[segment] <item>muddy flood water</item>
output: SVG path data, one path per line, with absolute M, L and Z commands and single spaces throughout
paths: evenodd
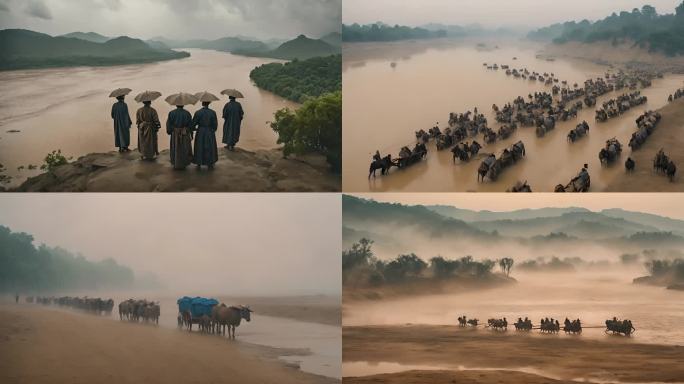
M 578 173 L 584 163 L 588 163 L 591 180 L 591 191 L 600 191 L 613 179 L 624 174 L 623 164 L 631 151 L 627 144 L 636 127 L 635 119 L 646 110 L 659 108 L 667 103 L 667 96 L 682 85 L 684 75 L 667 74 L 642 91 L 648 102 L 604 123 L 594 123 L 595 107 L 585 107 L 575 119 L 557 123 L 556 128 L 541 138 L 537 138 L 533 127 L 521 127 L 508 139 L 485 145 L 477 158 L 463 164 L 458 161 L 454 164 L 450 150 L 437 151 L 433 140 L 429 143 L 427 159 L 403 169 L 392 168 L 389 175 L 368 179 L 368 170 L 372 155 L 376 150 L 396 157 L 401 147 L 407 145 L 412 148 L 415 142 L 415 131 L 428 129 L 439 123 L 440 128 L 445 129 L 450 112 L 462 113 L 475 107 L 487 117 L 489 126 L 496 131 L 500 125 L 494 119 L 492 104 L 502 105 L 516 98 L 538 91 L 550 92 L 551 86 L 506 75 L 504 70 L 487 70 L 482 63 L 508 64 L 513 68 L 526 68 L 531 71 L 554 73 L 560 80 L 581 84 L 587 79 L 603 76 L 609 68 L 584 61 L 556 59 L 552 61 L 535 57 L 542 47 L 531 43 L 511 41 L 488 42 L 486 47 L 477 47 L 476 42 L 462 42 L 447 40 L 435 40 L 430 42 L 364 43 L 346 44 L 343 49 L 343 111 L 344 115 L 343 182 L 345 191 L 504 191 L 519 181 L 527 180 L 534 192 L 551 191 L 559 183 L 565 184 Z M 482 157 L 489 153 L 499 156 L 502 150 L 521 139 L 526 147 L 526 157 L 503 171 L 496 182 L 478 183 L 476 173 Z M 606 140 L 615 136 L 623 145 L 622 155 L 611 167 L 601 167 L 598 155 Z M 590 126 L 589 134 L 572 144 L 567 141 L 567 132 L 585 119 Z M 597 104 L 630 91 L 625 89 L 608 93 L 598 98 Z M 482 144 L 481 135 L 476 139 Z
M 520 317 L 529 317 L 537 327 L 542 317 L 553 317 L 563 323 L 565 317 L 572 319 L 581 318 L 583 331 L 580 336 L 540 334 L 538 330 L 530 332 L 516 332 L 511 325 L 506 333 L 510 337 L 530 337 L 542 339 L 552 337 L 576 337 L 609 340 L 615 336 L 605 333 L 605 320 L 614 317 L 630 319 L 637 330 L 630 341 L 641 343 L 684 345 L 684 331 L 680 325 L 684 322 L 684 292 L 657 287 L 631 284 L 632 276 L 627 274 L 590 272 L 547 274 L 510 274 L 519 281 L 515 285 L 479 291 L 416 297 L 400 299 L 345 304 L 343 326 L 366 325 L 401 325 L 405 324 L 458 325 L 457 317 L 464 315 L 486 323 L 488 318 L 507 318 L 510 324 Z M 475 332 L 493 332 L 479 325 Z
M 182 91 L 195 93 L 206 90 L 220 96 L 221 100 L 210 105 L 220 117 L 217 139 L 220 145 L 222 125 L 221 111 L 228 98 L 218 93 L 225 88 L 236 88 L 246 96 L 240 100 L 245 113 L 239 145 L 246 149 L 268 149 L 276 147 L 277 137 L 268 124 L 276 110 L 285 107 L 296 108 L 296 104 L 256 87 L 249 78 L 250 71 L 257 66 L 278 60 L 239 56 L 217 51 L 185 49 L 192 54 L 189 58 L 156 63 L 108 67 L 84 67 L 38 70 L 0 71 L 0 161 L 7 169 L 6 174 L 14 178 L 11 185 L 17 185 L 26 178 L 38 174 L 39 170 L 17 170 L 19 166 L 41 165 L 47 153 L 59 149 L 67 156 L 78 157 L 89 153 L 115 151 L 113 128 L 110 113 L 114 98 L 107 98 L 112 89 L 126 87 L 133 90 L 126 99 L 132 120 L 135 120 L 135 112 L 141 105 L 132 100 L 136 94 L 145 90 L 156 90 L 164 95 L 152 104 L 158 112 L 163 126 L 159 133 L 160 150 L 168 148 L 169 140 L 164 127 L 168 113 L 173 108 L 164 101 L 165 96 Z M 137 129 L 135 123 L 131 128 L 131 149 L 137 148 Z M 202 105 L 185 107 L 192 113 Z

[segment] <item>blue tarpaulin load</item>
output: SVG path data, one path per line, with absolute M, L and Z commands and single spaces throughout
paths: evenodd
M 220 303 L 217 300 L 209 298 L 197 297 L 191 297 L 185 296 L 178 299 L 177 302 L 179 308 L 179 312 L 184 312 L 189 311 L 193 317 L 199 317 L 203 315 L 211 315 L 212 307 Z

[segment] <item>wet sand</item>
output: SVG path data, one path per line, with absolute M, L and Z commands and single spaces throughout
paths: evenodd
M 0 381 L 6 383 L 136 383 L 140 382 L 153 383 L 183 382 L 190 383 L 242 382 L 247 383 L 335 383 L 340 381 L 329 378 L 308 374 L 275 360 L 283 351 L 215 337 L 209 337 L 156 327 L 147 327 L 125 322 L 115 322 L 89 315 L 25 305 L 3 305 L 0 310 Z
M 541 335 L 537 337 L 512 331 L 496 332 L 480 329 L 464 329 L 454 326 L 407 325 L 403 326 L 373 326 L 343 327 L 343 376 L 347 376 L 344 363 L 353 362 L 365 362 L 369 363 L 392 362 L 408 365 L 427 365 L 451 371 L 466 369 L 482 369 L 523 370 L 540 376 L 532 381 L 525 379 L 517 382 L 553 382 L 549 380 L 541 380 L 541 376 L 562 380 L 576 380 L 624 382 L 680 382 L 684 376 L 684 346 L 670 346 L 638 343 L 633 339 L 617 336 L 608 341 L 587 340 L 581 337 L 558 337 L 554 335 Z M 405 372 L 391 375 L 371 377 L 350 382 L 414 382 L 417 373 Z M 497 383 L 508 375 L 504 372 L 488 372 L 479 378 L 481 383 Z M 478 371 L 445 373 L 431 373 L 446 378 L 453 374 L 456 378 L 480 375 Z
M 344 383 L 362 384 L 379 383 L 412 384 L 437 383 L 470 384 L 509 383 L 542 384 L 563 384 L 578 383 L 575 381 L 557 380 L 536 375 L 520 372 L 503 370 L 499 371 L 474 370 L 462 371 L 436 370 L 432 371 L 411 370 L 402 372 L 363 376 L 357 377 L 344 377 Z
M 71 163 L 58 167 L 50 173 L 46 173 L 30 178 L 14 190 L 24 192 L 158 192 L 166 191 L 179 192 L 330 192 L 341 191 L 341 177 L 329 171 L 329 167 L 323 156 L 312 154 L 298 157 L 294 156 L 284 159 L 280 149 L 250 151 L 237 148 L 235 152 L 230 152 L 222 148 L 218 150 L 219 158 L 213 170 L 209 170 L 205 167 L 199 170 L 192 164 L 182 171 L 175 171 L 170 163 L 168 150 L 162 151 L 156 161 L 141 161 L 139 153 L 135 150 L 124 154 L 113 152 L 88 154 Z
M 611 181 L 605 190 L 610 191 L 639 192 L 655 191 L 662 192 L 684 192 L 684 184 L 682 174 L 684 170 L 684 98 L 680 98 L 658 110 L 662 116 L 661 121 L 646 142 L 637 151 L 632 151 L 628 148 L 629 155 L 636 163 L 636 167 L 633 173 L 624 175 Z M 652 166 L 656 153 L 662 148 L 678 167 L 673 183 L 662 173 L 655 173 Z

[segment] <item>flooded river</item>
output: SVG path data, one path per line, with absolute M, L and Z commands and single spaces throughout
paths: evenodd
M 630 340 L 634 342 L 676 345 L 684 345 L 684 331 L 680 325 L 684 322 L 684 292 L 649 286 L 631 284 L 632 274 L 603 272 L 584 272 L 568 274 L 512 274 L 518 281 L 516 285 L 486 290 L 440 295 L 413 297 L 405 299 L 355 303 L 345 306 L 343 326 L 357 325 L 418 324 L 458 325 L 457 318 L 463 315 L 486 323 L 488 318 L 507 318 L 510 324 L 520 317 L 529 317 L 536 326 L 542 317 L 552 317 L 562 324 L 565 317 L 572 319 L 580 318 L 584 328 L 580 338 L 608 339 L 614 336 L 605 333 L 605 320 L 614 316 L 631 319 L 637 331 Z M 542 334 L 535 330 L 529 333 L 516 332 L 511 325 L 508 330 L 509 337 L 532 337 L 536 338 L 561 337 L 578 337 L 563 334 L 555 335 Z M 477 332 L 492 332 L 479 326 Z
M 437 121 L 444 130 L 450 112 L 462 113 L 475 107 L 487 117 L 489 125 L 496 131 L 498 127 L 491 109 L 492 104 L 503 105 L 519 96 L 541 91 L 550 92 L 550 86 L 506 75 L 503 70 L 487 70 L 482 63 L 508 64 L 513 68 L 526 68 L 532 71 L 553 73 L 562 80 L 581 85 L 586 79 L 604 75 L 608 67 L 585 62 L 558 59 L 551 61 L 535 57 L 541 46 L 513 41 L 488 43 L 488 48 L 478 48 L 474 42 L 458 42 L 446 40 L 416 42 L 345 44 L 343 55 L 343 111 L 344 115 L 343 180 L 345 191 L 504 191 L 520 180 L 527 180 L 534 191 L 551 191 L 559 183 L 566 184 L 588 162 L 591 179 L 591 191 L 601 191 L 612 179 L 624 173 L 623 163 L 631 151 L 627 144 L 636 127 L 634 120 L 647 109 L 657 109 L 666 104 L 668 95 L 681 86 L 684 75 L 666 75 L 664 79 L 656 79 L 652 86 L 641 92 L 648 97 L 648 103 L 633 108 L 619 117 L 600 124 L 594 122 L 594 108 L 584 107 L 576 119 L 556 124 L 556 129 L 537 139 L 533 127 L 521 127 L 508 139 L 484 146 L 479 155 L 494 153 L 498 156 L 502 150 L 519 140 L 525 142 L 527 157 L 503 171 L 496 182 L 477 183 L 476 172 L 481 160 L 453 164 L 450 150 L 437 151 L 433 142 L 429 143 L 427 160 L 400 170 L 394 167 L 388 176 L 367 179 L 372 154 L 378 149 L 383 155 L 390 153 L 396 158 L 401 146 L 415 144 L 414 132 L 420 129 L 429 130 Z M 598 155 L 606 140 L 615 136 L 623 145 L 623 154 L 613 166 L 601 167 Z M 572 144 L 567 142 L 567 133 L 583 120 L 590 124 L 589 134 Z M 598 98 L 597 105 L 628 91 L 623 90 L 609 93 Z M 481 135 L 476 139 L 482 143 Z
M 228 98 L 218 93 L 225 88 L 239 89 L 246 97 L 240 100 L 245 111 L 240 146 L 249 149 L 267 149 L 275 147 L 277 137 L 268 125 L 275 111 L 283 107 L 296 107 L 296 104 L 256 87 L 249 78 L 249 72 L 256 66 L 277 60 L 239 56 L 210 50 L 188 49 L 192 56 L 186 59 L 147 64 L 107 67 L 84 67 L 0 72 L 0 161 L 7 169 L 6 174 L 14 177 L 13 184 L 17 184 L 39 171 L 17 170 L 18 166 L 41 165 L 46 154 L 59 148 L 67 156 L 78 157 L 85 154 L 115 150 L 113 129 L 110 113 L 114 99 L 107 97 L 113 88 L 129 87 L 134 90 L 126 99 L 132 119 L 135 120 L 135 112 L 141 105 L 132 100 L 136 94 L 145 90 L 156 90 L 164 95 L 153 103 L 164 126 L 168 112 L 173 108 L 162 100 L 167 96 L 180 91 L 195 93 L 206 90 L 222 97 L 221 101 L 212 103 L 211 108 L 217 111 L 219 118 L 219 129 L 216 140 L 221 141 L 221 111 Z M 169 142 L 165 130 L 159 132 L 160 149 L 168 148 Z M 131 130 L 131 148 L 137 148 L 137 130 L 134 124 Z M 186 107 L 192 113 L 202 106 L 198 105 Z

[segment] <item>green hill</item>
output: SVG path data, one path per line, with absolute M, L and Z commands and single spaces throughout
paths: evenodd
M 0 70 L 78 66 L 105 66 L 151 62 L 189 57 L 189 53 L 163 49 L 155 49 L 141 40 L 122 36 L 107 41 L 103 43 L 97 43 L 76 38 L 60 37 L 53 37 L 49 35 L 27 30 L 16 29 L 0 30 Z
M 58 37 L 74 38 L 97 43 L 103 43 L 111 39 L 110 37 L 104 36 L 94 32 L 74 32 L 67 34 Z
M 320 38 L 323 41 L 334 47 L 340 47 L 342 43 L 342 38 L 341 33 L 337 32 L 332 32 Z
M 572 21 L 555 24 L 530 32 L 527 37 L 534 40 L 547 40 L 559 44 L 573 41 L 585 43 L 591 43 L 601 41 L 610 41 L 614 46 L 624 43 L 633 44 L 669 55 L 684 55 L 684 1 L 676 7 L 676 14 L 658 14 L 655 8 L 649 5 L 644 5 L 641 9 L 635 8 L 630 11 L 621 11 L 596 22 L 585 20 L 578 22 Z
M 298 37 L 282 44 L 277 48 L 269 52 L 265 53 L 266 57 L 279 58 L 277 59 L 292 60 L 297 59 L 302 60 L 314 57 L 333 55 L 339 53 L 339 48 L 336 48 L 322 40 L 311 39 L 303 35 L 299 35 Z
M 341 54 L 332 56 L 311 58 L 306 60 L 297 60 L 285 63 L 269 63 L 257 67 L 250 72 L 250 77 L 258 87 L 272 92 L 280 96 L 300 103 L 311 97 L 317 97 L 323 94 L 341 90 L 342 85 L 341 64 Z

